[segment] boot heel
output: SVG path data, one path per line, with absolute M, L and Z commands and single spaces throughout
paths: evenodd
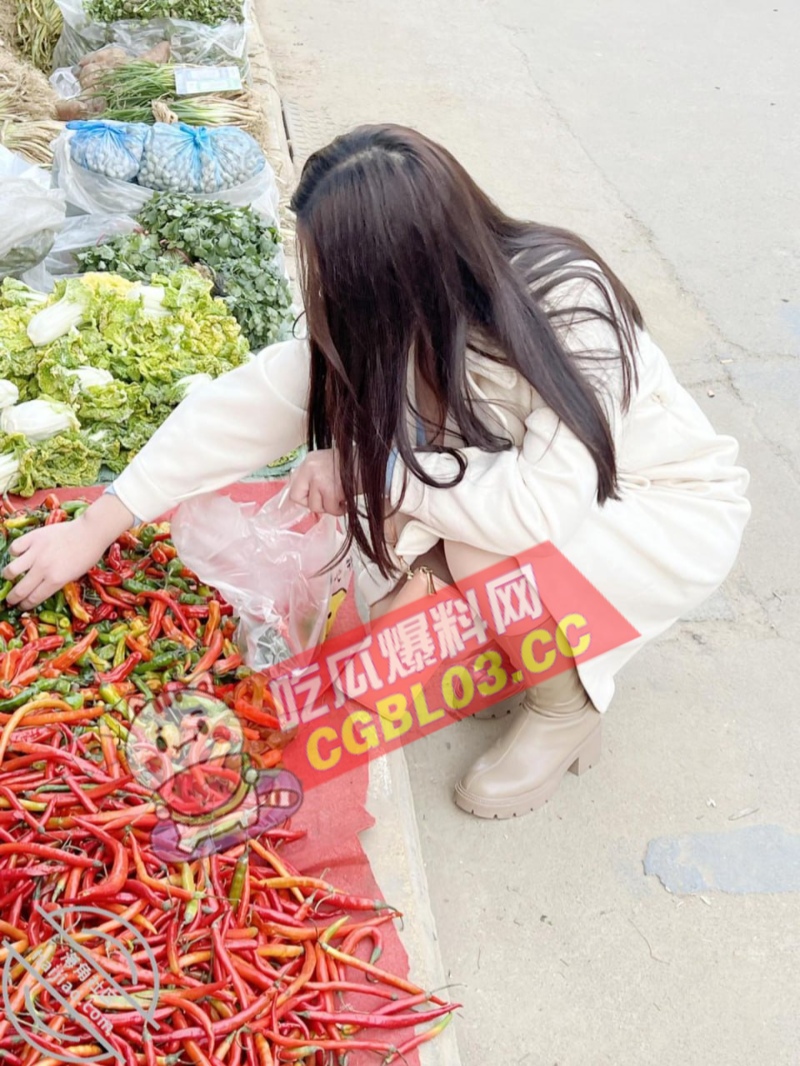
M 598 762 L 601 756 L 601 729 L 598 725 L 594 732 L 585 740 L 578 751 L 575 759 L 569 768 L 569 772 L 579 776 L 588 770 Z

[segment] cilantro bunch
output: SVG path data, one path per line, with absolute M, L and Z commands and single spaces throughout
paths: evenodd
M 250 208 L 235 207 L 223 201 L 200 202 L 180 194 L 156 193 L 136 216 L 143 232 L 119 236 L 104 244 L 87 249 L 76 255 L 82 271 L 112 272 L 128 279 L 149 281 L 153 274 L 168 273 L 192 263 L 213 278 L 215 294 L 221 297 L 238 323 L 251 349 L 258 350 L 281 339 L 291 321 L 292 295 L 280 264 L 280 237 L 277 230 Z

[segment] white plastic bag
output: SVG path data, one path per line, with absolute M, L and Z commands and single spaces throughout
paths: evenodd
M 11 275 L 18 276 L 41 261 L 52 248 L 56 234 L 65 219 L 66 208 L 64 192 L 49 188 L 49 174 L 41 168 L 28 164 L 13 153 L 0 146 L 0 181 L 3 195 L 0 199 L 0 277 Z
M 105 215 L 122 213 L 132 216 L 136 215 L 153 194 L 153 190 L 132 183 L 109 178 L 85 169 L 72 160 L 69 144 L 73 131 L 65 129 L 55 141 L 53 171 L 55 184 L 65 193 L 68 204 L 84 213 Z M 272 225 L 278 225 L 278 213 L 279 195 L 274 173 L 267 162 L 265 167 L 248 181 L 234 187 L 209 194 L 195 194 L 192 198 L 200 201 L 221 200 L 240 207 L 248 206 L 260 214 Z
M 52 292 L 57 280 L 64 277 L 76 275 L 81 272 L 75 257 L 75 252 L 103 243 L 116 236 L 130 233 L 137 229 L 137 222 L 128 216 L 77 215 L 66 219 L 56 236 L 52 248 L 43 261 L 24 274 L 21 279 L 25 284 L 39 292 Z
M 241 622 L 237 639 L 249 667 L 259 671 L 318 645 L 325 635 L 332 595 L 341 590 L 342 574 L 327 569 L 343 543 L 343 534 L 334 516 L 310 516 L 307 510 L 276 496 L 264 504 L 238 503 L 223 495 L 207 495 L 183 503 L 172 518 L 172 538 L 181 559 L 205 583 L 215 587 L 233 607 Z M 305 533 L 297 528 L 312 521 Z
M 133 19 L 107 23 L 94 22 L 87 17 L 81 0 L 57 0 L 64 22 L 61 36 L 54 51 L 54 67 L 73 67 L 84 55 L 98 50 L 109 44 L 123 49 L 133 57 L 139 56 L 165 40 L 169 41 L 173 62 L 190 65 L 237 65 L 246 79 L 249 74 L 249 70 L 246 22 L 226 21 L 216 26 L 209 26 L 180 19 L 160 18 L 144 20 Z

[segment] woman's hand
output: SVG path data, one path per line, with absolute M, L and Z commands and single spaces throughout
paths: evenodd
M 323 449 L 309 453 L 302 462 L 292 473 L 290 483 L 289 498 L 296 503 L 307 508 L 314 513 L 323 513 L 339 516 L 346 514 L 345 499 L 335 449 Z
M 8 595 L 7 602 L 25 609 L 32 609 L 58 591 L 68 582 L 82 577 L 102 556 L 111 543 L 125 530 L 133 524 L 133 516 L 115 496 L 103 495 L 77 519 L 40 528 L 22 536 L 11 544 L 10 549 L 13 559 L 3 572 L 2 577 L 7 580 L 13 580 L 23 575 Z

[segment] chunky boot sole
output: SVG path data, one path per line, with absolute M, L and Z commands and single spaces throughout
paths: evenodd
M 554 795 L 566 772 L 571 772 L 579 776 L 596 764 L 601 757 L 601 721 L 598 720 L 596 727 L 563 761 L 546 780 L 534 789 L 515 797 L 493 800 L 473 795 L 459 783 L 455 787 L 455 803 L 461 809 L 480 818 L 501 820 L 522 816 L 540 808 Z

